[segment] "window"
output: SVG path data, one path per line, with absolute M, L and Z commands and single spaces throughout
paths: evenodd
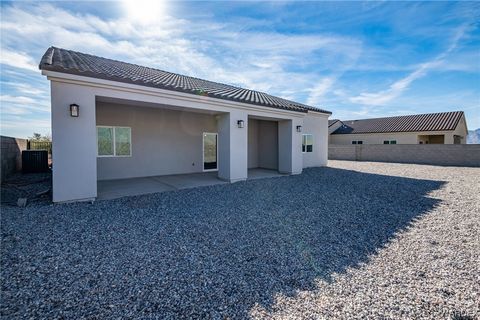
M 385 140 L 384 139 L 383 144 L 396 144 L 397 143 L 396 140 Z
M 98 157 L 114 157 L 131 156 L 131 128 L 127 127 L 117 127 L 97 126 L 97 141 Z
M 363 141 L 359 140 L 354 140 L 353 139 L 352 144 L 363 144 Z
M 113 139 L 113 128 L 111 127 L 97 127 L 97 136 L 98 152 L 98 156 L 113 156 L 114 154 Z
M 304 153 L 309 152 L 307 153 L 313 152 L 313 135 L 311 134 L 303 134 L 302 137 L 302 153 Z

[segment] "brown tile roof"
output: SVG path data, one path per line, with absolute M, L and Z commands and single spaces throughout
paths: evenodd
M 199 95 L 203 95 L 215 98 L 293 111 L 302 112 L 313 111 L 330 114 L 331 112 L 264 93 L 191 77 L 146 67 L 64 49 L 54 47 L 50 47 L 43 56 L 39 66 L 40 70 L 47 70 L 109 80 L 182 92 Z
M 431 131 L 443 131 L 454 130 L 463 116 L 464 115 L 463 111 L 456 111 L 454 112 L 448 112 L 414 115 L 400 116 L 381 118 L 357 120 L 342 121 L 343 125 L 331 134 L 347 134 L 370 133 L 408 132 Z

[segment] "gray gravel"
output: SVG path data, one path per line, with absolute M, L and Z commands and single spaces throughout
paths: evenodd
M 48 202 L 51 198 L 51 172 L 43 173 L 25 174 L 17 173 L 3 181 L 1 187 L 1 204 L 6 206 L 11 205 L 16 206 L 18 198 L 26 198 L 29 204 L 31 202 Z
M 276 318 L 280 319 L 327 318 L 469 319 L 480 316 L 479 262 L 480 250 L 480 202 L 478 192 L 480 169 L 437 167 L 401 164 L 363 163 L 332 161 L 330 168 L 306 169 L 302 175 L 259 180 L 97 202 L 57 205 L 35 202 L 23 208 L 2 205 L 1 230 L 1 295 L 0 314 L 4 319 L 107 318 Z

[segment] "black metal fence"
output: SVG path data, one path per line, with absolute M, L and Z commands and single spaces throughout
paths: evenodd
M 28 140 L 27 145 L 27 150 L 47 150 L 49 155 L 53 154 L 52 153 L 52 142 L 48 141 L 36 141 Z

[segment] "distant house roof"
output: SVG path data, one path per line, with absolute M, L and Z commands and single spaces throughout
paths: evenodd
M 43 56 L 39 66 L 40 70 L 47 70 L 96 78 L 128 83 L 205 96 L 221 99 L 293 111 L 302 112 L 314 111 L 322 113 L 331 114 L 331 112 L 264 93 L 191 77 L 146 67 L 73 51 L 54 47 L 50 47 Z
M 409 132 L 432 131 L 444 131 L 455 130 L 460 120 L 464 115 L 463 111 L 458 111 L 454 112 L 448 112 L 425 114 L 401 116 L 369 119 L 342 121 L 343 125 L 333 132 L 332 134 L 348 134 L 371 133 Z
M 335 119 L 330 119 L 332 120 L 328 120 L 328 126 L 330 127 L 336 123 L 340 121 L 341 120 Z

